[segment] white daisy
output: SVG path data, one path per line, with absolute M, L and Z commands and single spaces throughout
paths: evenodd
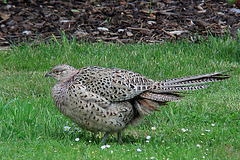
M 156 127 L 151 127 L 152 130 L 156 130 Z
M 189 129 L 182 128 L 181 131 L 183 132 L 187 132 L 188 130 Z
M 64 131 L 68 131 L 72 128 L 68 126 L 64 126 Z
M 138 152 L 142 152 L 142 151 L 139 147 L 137 150 Z

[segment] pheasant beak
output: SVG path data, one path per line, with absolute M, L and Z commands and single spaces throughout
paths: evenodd
M 49 72 L 44 76 L 47 77 L 51 77 L 51 74 Z

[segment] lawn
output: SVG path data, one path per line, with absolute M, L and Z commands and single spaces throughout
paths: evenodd
M 240 159 L 240 113 L 240 84 L 240 49 L 239 40 L 211 38 L 207 41 L 201 41 L 197 43 L 181 42 L 148 45 L 142 44 L 135 44 L 123 45 L 98 43 L 94 44 L 78 43 L 74 40 L 68 41 L 64 38 L 62 42 L 53 42 L 49 44 L 41 43 L 37 45 L 23 44 L 19 47 L 15 46 L 8 50 L 0 50 L 0 159 L 205 159 Z M 185 98 L 179 102 L 173 102 L 161 107 L 159 111 L 148 117 L 137 127 L 130 127 L 123 132 L 123 145 L 118 145 L 116 135 L 110 136 L 105 147 L 100 143 L 103 133 L 95 134 L 81 129 L 60 113 L 54 105 L 51 96 L 51 88 L 57 81 L 43 77 L 52 67 L 61 63 L 69 64 L 77 68 L 88 66 L 117 67 L 135 71 L 155 80 L 161 80 L 178 77 L 222 71 L 230 71 L 232 77 L 226 81 L 214 83 L 207 89 L 187 93 Z M 71 127 L 69 131 L 63 131 L 66 126 Z

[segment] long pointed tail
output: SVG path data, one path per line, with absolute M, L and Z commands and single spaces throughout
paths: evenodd
M 208 87 L 205 83 L 221 81 L 227 79 L 231 77 L 230 75 L 224 74 L 223 73 L 225 72 L 215 72 L 217 73 L 213 73 L 200 75 L 186 77 L 173 79 L 162 81 L 158 81 L 153 84 L 151 92 L 158 93 L 169 93 L 175 92 L 186 91 L 202 89 Z
M 158 81 L 154 83 L 151 90 L 147 92 L 142 93 L 139 97 L 162 103 L 162 104 L 166 104 L 166 102 L 174 101 L 178 101 L 182 99 L 183 97 L 184 96 L 177 94 L 183 91 L 191 91 L 206 88 L 210 85 L 206 85 L 206 83 L 213 82 L 221 81 L 230 78 L 231 76 L 226 74 L 222 74 L 225 72 L 215 72 L 217 73 L 213 73 L 200 75 L 186 77 L 173 79 L 162 81 Z

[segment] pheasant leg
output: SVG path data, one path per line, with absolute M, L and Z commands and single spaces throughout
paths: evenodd
M 105 144 L 105 142 L 108 136 L 109 136 L 109 132 L 106 132 L 102 140 L 101 139 L 101 143 Z
M 119 131 L 118 134 L 118 143 L 121 144 L 122 144 L 121 131 Z

